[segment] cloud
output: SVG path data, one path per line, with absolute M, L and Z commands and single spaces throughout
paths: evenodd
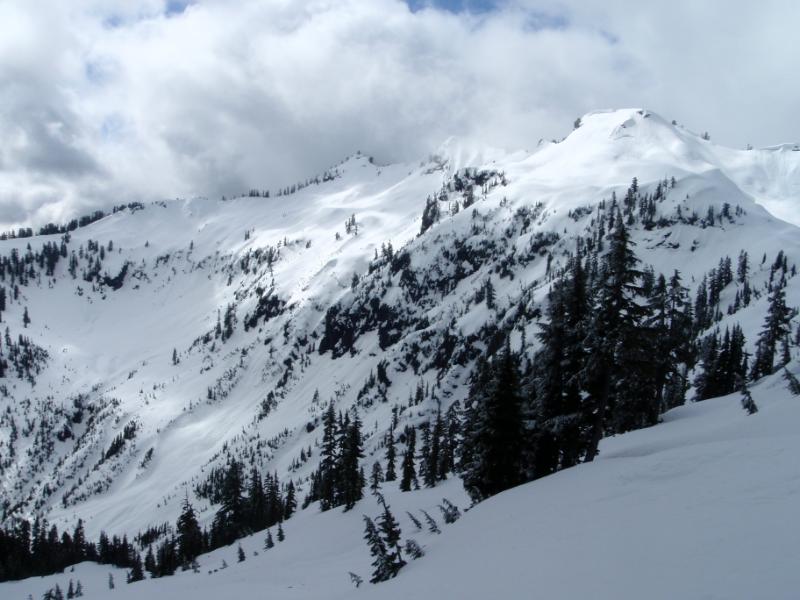
M 792 29 L 800 13 L 794 2 L 708 2 L 637 3 L 615 0 L 600 4 L 574 0 L 413 2 L 414 10 L 399 0 L 200 0 L 194 1 L 48 0 L 32 3 L 0 1 L 0 227 L 65 219 L 90 209 L 131 201 L 195 195 L 229 195 L 255 187 L 272 189 L 315 174 L 358 148 L 382 161 L 418 160 L 451 135 L 474 137 L 494 146 L 532 148 L 540 138 L 561 137 L 576 117 L 594 108 L 644 105 L 732 145 L 763 145 L 800 137 L 800 122 L 794 114 L 800 85 L 789 74 L 799 70 Z

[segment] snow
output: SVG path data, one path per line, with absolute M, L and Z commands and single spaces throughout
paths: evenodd
M 282 197 L 174 200 L 115 214 L 72 233 L 71 250 L 92 240 L 115 243 L 102 266 L 113 277 L 127 260 L 140 277 L 129 276 L 121 290 L 98 289 L 68 275 L 62 260 L 53 279 L 25 287 L 3 315 L 4 324 L 48 350 L 51 360 L 35 386 L 14 379 L 0 407 L 34 419 L 48 400 L 67 408 L 78 393 L 103 406 L 101 423 L 79 448 L 61 441 L 42 466 L 24 455 L 33 442 L 23 436 L 15 463 L 0 478 L 3 495 L 15 501 L 44 497 L 42 512 L 61 527 L 84 517 L 88 535 L 134 533 L 149 525 L 175 521 L 181 499 L 229 449 L 240 450 L 254 439 L 278 441 L 260 457 L 261 467 L 302 484 L 319 457 L 290 472 L 302 448 L 315 445 L 320 431 L 307 431 L 330 398 L 343 410 L 356 404 L 356 394 L 381 358 L 390 363 L 389 399 L 364 409 L 368 466 L 378 455 L 394 404 L 403 404 L 419 382 L 436 385 L 438 373 L 401 370 L 402 343 L 382 352 L 374 331 L 357 339 L 356 354 L 335 359 L 293 345 L 304 334 L 315 344 L 328 306 L 353 301 L 352 275 L 368 280 L 368 264 L 386 242 L 409 251 L 413 266 L 437 274 L 441 250 L 469 232 L 478 218 L 486 237 L 499 239 L 514 222 L 516 210 L 542 205 L 530 229 L 510 242 L 522 253 L 537 233 L 557 232 L 562 238 L 551 250 L 556 266 L 586 230 L 601 200 L 623 195 L 634 175 L 648 191 L 666 178 L 677 179 L 658 211 L 670 215 L 678 206 L 703 216 L 709 206 L 741 206 L 743 216 L 706 228 L 684 224 L 633 233 L 640 259 L 666 275 L 678 268 L 691 290 L 722 256 L 750 252 L 753 288 L 762 293 L 751 306 L 724 318 L 720 326 L 741 323 L 751 348 L 764 317 L 769 266 L 779 250 L 793 263 L 800 261 L 799 211 L 800 155 L 791 144 L 750 151 L 720 147 L 643 109 L 591 112 L 563 142 L 542 144 L 533 153 L 486 149 L 473 141 L 450 139 L 433 158 L 414 165 L 376 165 L 360 154 L 336 166 L 337 178 Z M 791 459 L 797 454 L 797 403 L 775 378 L 752 389 L 761 412 L 747 418 L 734 396 L 688 405 L 669 413 L 660 426 L 603 441 L 601 459 L 505 493 L 475 508 L 439 536 L 413 533 L 429 554 L 408 566 L 396 582 L 359 588 L 358 593 L 377 598 L 520 597 L 520 589 L 551 597 L 710 598 L 790 597 L 798 582 L 791 567 L 799 558 L 789 541 L 799 533 L 791 514 L 800 479 Z M 369 559 L 362 538 L 362 513 L 378 513 L 371 498 L 350 513 L 303 511 L 286 524 L 288 540 L 264 555 L 261 534 L 243 542 L 249 560 L 237 565 L 234 546 L 202 558 L 202 572 L 126 586 L 119 572 L 114 597 L 250 597 L 255 593 L 294 598 L 353 597 L 348 570 L 368 579 Z M 504 280 L 483 267 L 423 308 L 433 331 L 454 320 L 464 336 L 476 331 L 494 314 L 471 297 L 490 276 L 501 307 L 514 306 L 527 291 L 540 303 L 548 293 L 544 258 L 537 258 Z M 474 207 L 444 216 L 426 235 L 417 237 L 426 197 L 439 193 L 448 177 L 464 167 L 504 172 L 508 183 L 477 194 Z M 437 488 L 408 494 L 386 491 L 407 538 L 412 527 L 404 511 L 425 509 L 439 517 L 436 505 L 446 496 L 464 508 L 467 500 L 456 479 Z M 288 310 L 252 331 L 242 331 L 243 316 L 255 308 L 255 289 L 273 286 Z M 195 340 L 215 327 L 218 312 L 236 302 L 239 322 L 231 339 L 212 350 Z M 70 574 L 0 585 L 0 597 L 40 596 L 56 580 L 65 590 Z M 118 460 L 93 469 L 104 449 L 132 418 L 141 425 L 137 436 Z M 441 376 L 443 404 L 465 398 L 468 369 L 454 367 Z M 283 396 L 266 420 L 256 421 L 260 403 L 276 386 L 288 357 L 295 365 Z M 108 597 L 106 567 L 76 566 L 89 597 Z M 264 265 L 242 269 L 242 259 L 270 246 L 282 254 L 271 271 Z M 60 235 L 0 242 L 1 254 L 58 240 Z M 436 408 L 431 402 L 404 412 L 402 425 L 424 423 Z M 61 496 L 75 484 L 87 497 L 64 507 Z M 787 304 L 800 306 L 800 281 L 788 282 Z M 215 508 L 195 499 L 202 523 L 209 523 Z M 344 222 L 355 214 L 359 234 L 345 234 Z M 384 301 L 405 301 L 395 281 Z M 207 391 L 218 384 L 228 395 L 208 402 Z M 29 307 L 32 325 L 22 328 L 22 306 Z M 567 212 L 589 207 L 586 216 L 573 220 Z M 732 302 L 733 289 L 725 289 L 722 306 Z M 108 480 L 108 487 L 93 493 L 91 485 Z M 147 450 L 154 449 L 151 463 L 140 466 Z M 532 322 L 524 333 L 532 341 L 537 328 Z M 230 567 L 209 576 L 224 558 Z M 44 499 L 45 485 L 57 491 Z M 173 348 L 181 363 L 171 365 Z M 0 443 L 9 437 L 0 425 Z M 311 403 L 317 389 L 322 403 Z M 391 279 L 384 269 L 375 278 Z
M 470 509 L 456 524 L 444 525 L 435 506 L 446 496 L 464 509 L 466 501 L 456 479 L 434 488 L 404 494 L 386 487 L 386 496 L 403 529 L 403 539 L 413 537 L 425 548 L 426 556 L 407 565 L 395 580 L 354 590 L 347 574 L 352 570 L 368 581 L 370 558 L 362 536 L 362 514 L 376 515 L 379 510 L 371 497 L 349 512 L 305 510 L 285 524 L 287 540 L 263 552 L 263 532 L 242 540 L 248 560 L 236 563 L 236 545 L 200 557 L 200 573 L 181 573 L 173 577 L 124 585 L 122 573 L 96 565 L 78 565 L 75 572 L 0 585 L 2 597 L 15 598 L 31 592 L 35 597 L 57 582 L 65 589 L 69 578 L 81 578 L 89 598 L 192 598 L 196 600 L 255 597 L 396 599 L 518 597 L 639 599 L 702 598 L 712 599 L 795 598 L 800 583 L 797 508 L 800 492 L 800 471 L 795 458 L 800 450 L 800 401 L 787 393 L 779 374 L 751 388 L 760 412 L 747 417 L 735 395 L 687 405 L 666 413 L 663 424 L 604 440 L 598 460 L 504 492 Z M 440 524 L 442 535 L 416 532 L 404 510 L 428 510 Z M 117 587 L 112 594 L 107 589 L 107 572 L 114 571 Z M 229 568 L 218 570 L 225 559 Z

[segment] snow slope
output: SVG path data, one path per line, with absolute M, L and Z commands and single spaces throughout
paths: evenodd
M 207 524 L 216 508 L 194 494 L 194 487 L 229 456 L 250 457 L 261 469 L 294 479 L 302 494 L 318 459 L 319 417 L 329 399 L 341 410 L 358 405 L 365 424 L 367 466 L 378 456 L 394 408 L 401 426 L 426 422 L 437 408 L 465 398 L 473 357 L 491 347 L 493 326 L 508 326 L 513 344 L 535 352 L 536 320 L 514 321 L 518 307 L 541 308 L 549 288 L 548 265 L 558 269 L 613 194 L 623 197 L 634 176 L 647 192 L 675 177 L 657 208 L 666 225 L 632 230 L 641 261 L 668 275 L 678 268 L 692 293 L 708 270 L 744 249 L 751 255 L 754 302 L 718 324 L 741 323 L 751 347 L 766 311 L 766 287 L 773 258 L 782 250 L 793 265 L 800 259 L 797 201 L 800 155 L 790 145 L 746 152 L 720 147 L 643 109 L 591 112 L 565 140 L 530 152 L 507 153 L 452 139 L 433 157 L 418 164 L 381 166 L 358 154 L 335 167 L 319 182 L 282 196 L 176 200 L 121 211 L 72 233 L 66 252 L 80 254 L 77 278 L 70 275 L 64 258 L 49 277 L 40 272 L 10 300 L 2 319 L 14 338 L 22 333 L 49 354 L 34 382 L 9 376 L 0 394 L 0 500 L 27 516 L 42 514 L 62 526 L 84 517 L 91 538 L 101 531 L 133 535 L 147 526 L 174 521 L 182 498 L 189 493 Z M 717 499 L 701 506 L 705 480 L 734 468 L 727 456 L 739 456 L 767 479 L 765 444 L 791 443 L 791 437 L 757 438 L 746 431 L 779 425 L 781 408 L 792 402 L 761 385 L 755 398 L 768 408 L 747 421 L 733 398 L 689 406 L 671 413 L 665 425 L 605 441 L 602 460 L 513 491 L 476 508 L 439 538 L 425 538 L 430 555 L 403 573 L 407 583 L 415 571 L 458 569 L 459 556 L 479 564 L 502 554 L 504 535 L 492 538 L 485 525 L 524 530 L 543 539 L 539 546 L 522 545 L 532 564 L 551 548 L 577 540 L 586 574 L 620 572 L 603 541 L 625 534 L 633 549 L 626 560 L 646 562 L 668 579 L 671 569 L 689 569 L 694 543 L 677 553 L 667 539 L 652 549 L 645 519 L 670 510 L 669 529 L 715 539 L 686 538 L 709 550 L 757 538 L 744 524 L 731 533 L 732 511 L 714 521 L 710 509 L 731 494 L 745 501 L 746 480 L 720 481 L 706 491 Z M 348 515 L 302 513 L 289 522 L 280 568 L 268 573 L 254 561 L 233 567 L 234 548 L 226 555 L 230 568 L 212 577 L 187 576 L 139 585 L 168 592 L 171 586 L 234 586 L 250 571 L 265 589 L 287 587 L 351 595 L 346 570 L 367 574 L 369 562 L 361 540 L 361 512 L 375 512 L 368 501 Z M 394 508 L 434 507 L 443 495 L 466 502 L 457 481 L 438 489 L 408 495 L 386 492 Z M 320 353 L 332 306 L 350 314 L 359 332 L 348 348 L 340 338 L 333 349 Z M 89 241 L 105 248 L 101 271 L 111 277 L 129 267 L 120 289 L 81 278 L 97 256 Z M 23 254 L 62 239 L 59 235 L 0 241 L 0 255 Z M 118 455 L 102 460 L 113 439 L 132 421 L 139 429 Z M 420 236 L 421 217 L 428 197 L 436 197 L 442 218 Z M 581 538 L 580 525 L 594 509 L 603 524 L 591 541 Z M 223 341 L 213 332 L 230 305 L 236 317 L 231 336 Z M 466 359 L 440 356 L 445 334 L 458 338 Z M 517 573 L 554 584 L 566 571 L 551 568 Z M 492 310 L 476 294 L 491 277 L 499 304 Z M 392 384 L 383 389 L 367 384 L 383 360 Z M 710 207 L 718 213 L 727 202 L 734 214 L 709 225 L 701 220 Z M 276 302 L 253 327 L 243 327 L 265 298 Z M 792 277 L 787 288 L 788 305 L 800 306 L 800 281 Z M 421 405 L 405 405 L 419 384 L 432 390 Z M 465 208 L 467 193 L 453 188 L 455 175 L 467 180 L 474 204 Z M 388 307 L 393 318 L 381 321 L 371 311 L 372 302 Z M 70 422 L 77 400 L 91 418 Z M 722 291 L 721 310 L 733 301 L 735 284 Z M 327 538 L 352 536 L 346 552 Z M 54 434 L 66 423 L 74 437 L 59 441 Z M 221 561 L 222 549 L 207 559 L 202 572 Z M 87 577 L 106 576 L 106 570 L 86 565 Z M 307 578 L 310 570 L 328 569 L 331 577 Z M 312 447 L 312 459 L 298 465 L 300 451 Z M 700 217 L 692 222 L 674 220 L 677 212 Z M 705 531 L 695 525 L 700 515 L 713 522 Z M 664 489 L 673 478 L 685 493 Z M 578 503 L 568 512 L 558 512 L 571 498 Z M 481 588 L 466 577 L 464 592 Z M 380 594 L 401 593 L 388 583 Z M 786 489 L 765 479 L 765 489 Z M 355 215 L 357 232 L 344 226 Z M 33 322 L 22 324 L 25 306 Z M 420 574 L 421 587 L 433 578 Z M 598 577 L 597 586 L 615 583 Z
M 109 569 L 80 564 L 73 573 L 0 585 L 4 598 L 23 598 L 28 592 L 38 596 L 57 582 L 65 589 L 69 579 L 81 578 L 89 598 L 191 598 L 195 599 L 271 597 L 304 599 L 365 597 L 378 600 L 442 598 L 475 599 L 490 597 L 607 598 L 792 599 L 800 586 L 797 508 L 800 480 L 796 457 L 800 449 L 800 400 L 789 395 L 777 374 L 752 389 L 760 411 L 747 417 L 735 395 L 684 406 L 667 413 L 662 424 L 605 440 L 598 460 L 507 491 L 471 509 L 455 525 L 442 525 L 442 535 L 416 532 L 403 510 L 433 512 L 442 495 L 459 502 L 455 480 L 435 489 L 387 496 L 403 528 L 404 538 L 413 537 L 425 547 L 426 556 L 409 564 L 395 580 L 374 586 L 366 583 L 355 591 L 347 572 L 369 575 L 369 557 L 361 536 L 361 513 L 376 514 L 377 508 L 370 498 L 349 513 L 305 511 L 287 523 L 287 540 L 268 551 L 261 550 L 263 534 L 242 540 L 249 558 L 238 564 L 234 545 L 201 557 L 201 572 L 119 586 L 112 593 L 106 588 Z M 217 570 L 225 559 L 229 568 L 208 573 Z M 118 585 L 124 574 L 116 572 Z

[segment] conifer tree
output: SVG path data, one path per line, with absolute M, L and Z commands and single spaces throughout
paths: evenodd
M 284 519 L 289 519 L 293 515 L 295 511 L 297 506 L 296 493 L 294 484 L 292 480 L 290 480 L 287 486 L 286 491 L 286 495 L 284 505 Z
M 652 340 L 641 325 L 648 311 L 639 301 L 641 289 L 638 283 L 641 273 L 637 268 L 638 260 L 632 250 L 632 244 L 625 226 L 619 221 L 611 236 L 610 249 L 605 257 L 594 309 L 594 316 L 586 340 L 587 360 L 582 374 L 586 393 L 586 413 L 589 419 L 589 435 L 585 459 L 590 462 L 596 456 L 599 442 L 607 430 L 619 432 L 656 423 L 658 415 L 652 376 Z
M 221 492 L 221 505 L 217 512 L 213 523 L 212 532 L 217 547 L 230 543 L 242 535 L 247 531 L 245 516 L 245 500 L 243 492 L 242 465 L 236 460 L 231 460 L 226 469 Z
M 373 464 L 371 473 L 370 478 L 370 489 L 372 493 L 379 492 L 381 488 L 381 484 L 384 480 L 384 478 L 380 462 L 376 461 Z
M 379 496 L 379 502 L 384 510 L 378 519 L 378 527 L 385 550 L 385 565 L 389 578 L 395 577 L 402 567 L 406 564 L 402 556 L 402 551 L 400 543 L 401 535 L 401 531 L 399 525 L 391 512 L 389 507 L 382 496 Z
M 365 524 L 365 533 L 364 538 L 366 541 L 373 559 L 372 565 L 373 571 L 370 581 L 372 584 L 387 580 L 391 577 L 388 562 L 387 550 L 376 524 L 368 516 L 364 515 L 363 517 Z
M 318 494 L 321 510 L 327 510 L 335 505 L 336 481 L 336 468 L 338 459 L 337 450 L 337 424 L 335 410 L 332 402 L 330 402 L 323 419 L 323 436 L 321 452 L 321 459 L 318 476 Z
M 407 492 L 412 490 L 412 484 L 416 484 L 417 478 L 415 463 L 414 458 L 416 441 L 415 428 L 410 428 L 407 434 L 407 447 L 403 457 L 401 481 L 399 487 L 401 491 Z
M 741 403 L 744 410 L 750 415 L 752 415 L 758 412 L 758 408 L 751 394 L 747 385 L 746 379 L 742 378 L 740 383 Z
M 137 557 L 133 562 L 133 566 L 131 570 L 128 574 L 127 581 L 128 584 L 143 580 L 144 578 L 144 572 L 142 564 L 141 559 Z
M 268 512 L 267 499 L 261 477 L 257 468 L 253 465 L 250 472 L 246 505 L 246 509 L 248 525 L 251 531 L 260 531 L 266 527 L 268 518 Z
M 396 467 L 395 463 L 396 459 L 396 450 L 394 436 L 394 427 L 391 427 L 387 435 L 386 452 L 386 461 L 387 463 L 385 475 L 385 482 L 396 481 Z
M 462 447 L 470 450 L 463 453 L 461 466 L 465 488 L 473 499 L 479 501 L 523 482 L 523 441 L 522 416 L 517 359 L 506 342 L 505 348 L 493 363 L 483 363 L 481 368 L 484 372 L 478 374 L 471 387 L 469 396 L 471 404 L 466 414 Z
M 194 509 L 186 496 L 183 503 L 181 513 L 176 523 L 178 550 L 182 563 L 189 563 L 202 553 L 203 549 L 203 536 Z M 153 560 L 152 549 L 148 553 L 149 558 Z M 151 571 L 150 566 L 147 571 Z
M 754 380 L 774 372 L 774 363 L 777 344 L 791 333 L 790 322 L 794 312 L 787 307 L 785 296 L 785 283 L 783 279 L 773 290 L 770 296 L 768 312 L 759 338 L 751 376 Z
M 363 496 L 364 481 L 359 466 L 359 460 L 363 457 L 361 433 L 361 422 L 357 411 L 353 411 L 352 419 L 348 420 L 343 432 L 337 472 L 337 486 L 340 490 L 341 503 L 345 505 L 345 510 L 351 509 Z

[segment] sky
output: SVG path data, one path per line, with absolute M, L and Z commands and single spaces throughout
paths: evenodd
M 578 116 L 600 108 L 645 107 L 697 131 L 708 131 L 714 141 L 735 147 L 799 141 L 800 55 L 796 48 L 800 3 L 793 0 L 631 2 L 627 0 L 143 0 L 0 0 L 0 229 L 64 221 L 77 215 L 122 203 L 179 197 L 236 195 L 252 188 L 273 190 L 321 172 L 358 150 L 381 162 L 420 161 L 452 135 L 507 149 L 532 149 L 539 140 L 564 137 Z

